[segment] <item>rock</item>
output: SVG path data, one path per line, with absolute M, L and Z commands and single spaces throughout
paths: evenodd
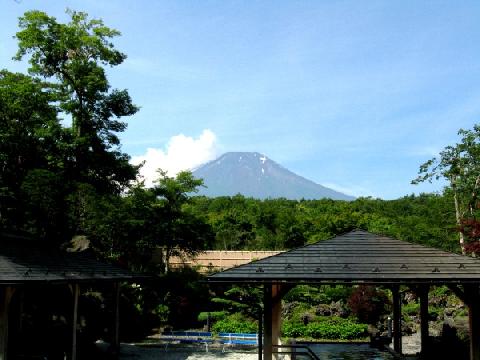
M 319 304 L 316 309 L 315 314 L 319 316 L 330 316 L 332 315 L 332 311 L 330 305 L 324 304 Z
M 455 309 L 456 308 L 445 308 L 444 311 L 444 316 L 452 317 L 454 315 Z
M 412 292 L 406 292 L 404 295 L 403 301 L 404 303 L 408 303 L 415 302 L 417 298 L 417 296 Z

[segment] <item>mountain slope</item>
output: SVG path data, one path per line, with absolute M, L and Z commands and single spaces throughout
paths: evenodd
M 247 197 L 263 199 L 267 198 L 310 199 L 330 198 L 336 200 L 353 200 L 354 197 L 346 195 L 315 183 L 292 172 L 260 153 L 252 152 L 229 152 L 193 171 L 195 177 L 204 179 L 206 187 L 200 190 L 199 194 L 212 197 L 221 196 L 232 196 L 239 193 Z

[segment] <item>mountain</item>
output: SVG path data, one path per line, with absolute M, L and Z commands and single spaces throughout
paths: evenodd
M 204 179 L 204 183 L 207 187 L 200 190 L 199 195 L 205 195 L 210 197 L 225 196 L 232 196 L 240 193 L 245 196 L 262 199 L 270 198 L 305 199 L 311 199 L 330 198 L 336 200 L 351 200 L 355 198 L 315 183 L 292 172 L 262 154 L 255 152 L 229 152 L 212 161 L 201 166 L 192 172 L 195 177 Z

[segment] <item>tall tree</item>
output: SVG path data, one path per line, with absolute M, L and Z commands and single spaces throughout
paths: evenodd
M 434 158 L 426 162 L 420 166 L 419 176 L 411 182 L 415 184 L 422 182 L 436 180 L 443 178 L 448 182 L 447 192 L 452 192 L 454 203 L 456 219 L 456 224 L 459 231 L 459 241 L 462 254 L 466 254 L 465 245 L 464 231 L 462 231 L 462 223 L 467 219 L 475 219 L 477 216 L 476 211 L 478 207 L 480 182 L 480 125 L 475 125 L 472 130 L 465 130 L 461 129 L 458 134 L 461 136 L 461 141 L 453 146 L 447 146 L 440 154 L 439 158 Z
M 54 235 L 60 227 L 57 221 L 62 209 L 58 202 L 61 197 L 63 186 L 57 176 L 59 172 L 58 163 L 62 161 L 62 150 L 60 146 L 64 133 L 57 117 L 57 108 L 51 104 L 52 96 L 47 84 L 23 74 L 13 73 L 4 70 L 0 72 L 0 228 L 9 231 L 29 231 L 40 237 Z
M 72 124 L 70 129 L 72 141 L 67 174 L 72 180 L 91 184 L 97 191 L 105 193 L 118 192 L 136 176 L 136 168 L 129 164 L 129 157 L 120 151 L 120 144 L 117 133 L 125 130 L 126 124 L 119 119 L 125 116 L 133 115 L 137 110 L 126 90 L 111 90 L 105 71 L 104 66 L 116 66 L 124 61 L 126 55 L 116 49 L 110 40 L 120 34 L 117 30 L 105 26 L 102 20 L 89 20 L 86 13 L 66 10 L 72 20 L 67 24 L 60 23 L 54 18 L 41 11 L 27 11 L 18 23 L 21 29 L 16 35 L 18 42 L 18 51 L 14 59 L 20 60 L 28 54 L 31 74 L 55 81 L 55 89 L 59 105 L 63 112 L 71 116 Z
M 185 171 L 178 173 L 176 177 L 169 177 L 165 171 L 159 170 L 159 177 L 151 191 L 156 195 L 157 201 L 154 205 L 154 214 L 153 221 L 151 225 L 154 230 L 155 242 L 163 247 L 165 272 L 169 271 L 169 260 L 172 255 L 183 256 L 192 256 L 204 249 L 213 242 L 213 233 L 210 226 L 202 219 L 197 216 L 186 207 L 191 203 L 191 194 L 198 192 L 198 188 L 203 185 L 203 180 L 194 178 L 191 172 Z

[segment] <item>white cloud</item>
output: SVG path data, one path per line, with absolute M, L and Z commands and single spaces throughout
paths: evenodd
M 153 182 L 158 176 L 157 170 L 160 168 L 168 172 L 168 176 L 174 176 L 179 172 L 183 170 L 191 170 L 200 165 L 216 158 L 216 136 L 210 129 L 205 129 L 198 138 L 191 137 L 180 134 L 172 137 L 168 142 L 164 149 L 156 148 L 148 148 L 145 154 L 138 156 L 133 156 L 131 162 L 136 165 L 146 161 L 139 173 L 145 181 L 146 186 L 152 186 Z

